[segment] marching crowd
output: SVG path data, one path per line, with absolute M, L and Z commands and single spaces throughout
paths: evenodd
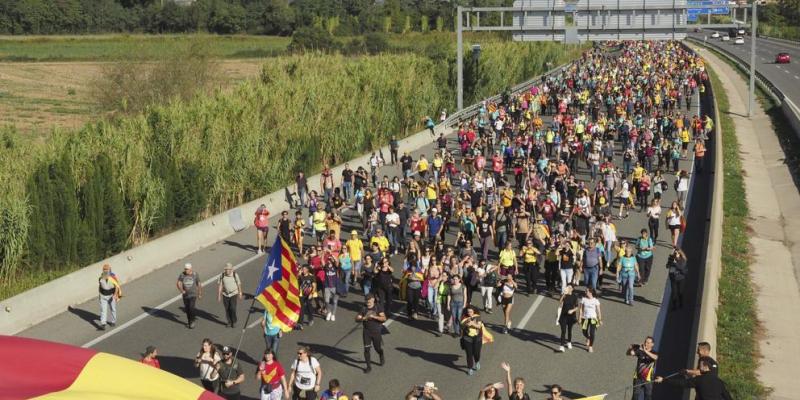
M 391 139 L 389 160 L 374 152 L 366 165 L 352 169 L 347 163 L 339 177 L 326 165 L 317 184 L 298 172 L 291 199 L 294 216 L 284 210 L 274 225 L 264 205 L 255 214 L 259 252 L 263 251 L 269 228 L 294 247 L 301 265 L 299 275 L 301 314 L 296 330 L 312 326 L 317 318 L 336 322 L 338 301 L 350 293 L 363 293 L 365 301 L 355 320 L 363 324 L 365 373 L 372 372 L 372 350 L 384 365 L 382 323 L 402 311 L 409 320 L 424 318 L 436 321 L 436 336 L 451 335 L 461 343 L 469 376 L 480 370 L 482 346 L 495 340 L 480 316 L 501 309 L 504 334 L 512 328 L 514 297 L 521 292 L 557 297 L 556 323 L 560 332 L 560 353 L 573 349 L 573 329 L 576 324 L 584 336 L 586 352 L 594 352 L 603 318 L 602 296 L 620 290 L 627 305 L 636 306 L 636 288 L 649 284 L 656 245 L 673 248 L 666 263 L 672 288 L 671 308 L 683 307 L 682 283 L 687 274 L 687 261 L 677 239 L 686 228 L 685 210 L 690 174 L 679 168 L 679 161 L 694 157 L 695 173 L 703 173 L 705 146 L 715 122 L 708 116 L 690 114 L 693 96 L 704 93 L 708 78 L 701 59 L 674 42 L 619 42 L 589 49 L 577 60 L 523 92 L 504 94 L 499 102 L 483 102 L 477 117 L 458 122 L 456 146 L 430 129 L 436 151 L 414 158 L 408 152 L 400 153 L 397 139 Z M 299 347 L 296 358 L 286 370 L 276 359 L 281 333 L 266 311 L 261 320 L 266 350 L 254 376 L 261 384 L 261 399 L 341 399 L 345 391 L 334 378 L 323 392 L 323 369 L 308 347 Z M 205 388 L 235 399 L 245 375 L 234 358 L 235 350 L 206 339 L 195 359 Z M 650 399 L 656 376 L 652 337 L 627 352 L 637 359 L 633 399 Z M 478 399 L 514 399 L 529 399 L 523 377 L 512 378 L 510 365 L 502 363 L 505 380 L 482 387 Z M 217 296 L 224 304 L 229 325 L 236 325 L 236 299 L 242 296 L 241 281 L 229 264 L 219 279 Z M 203 294 L 199 278 L 189 263 L 178 279 L 190 329 L 195 327 L 194 299 Z M 625 239 L 614 222 L 640 212 L 648 221 L 633 239 Z M 704 355 L 698 371 L 688 371 L 684 379 L 665 379 L 693 386 L 717 367 Z M 405 399 L 443 399 L 432 381 L 411 388 Z M 548 399 L 563 399 L 561 386 L 552 384 Z M 677 200 L 663 205 L 663 193 L 675 190 Z M 666 224 L 671 237 L 659 238 L 660 224 Z M 363 393 L 351 392 L 351 399 L 364 399 Z

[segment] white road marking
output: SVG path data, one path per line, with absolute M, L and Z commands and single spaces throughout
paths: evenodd
M 789 72 L 789 70 L 787 69 L 783 71 L 788 74 Z
M 171 304 L 181 299 L 182 295 L 178 295 L 160 304 L 149 311 L 141 314 L 116 328 L 82 345 L 85 348 L 91 347 L 126 329 L 150 315 L 154 314 L 162 310 Z M 257 254 L 232 267 L 234 271 L 238 270 L 245 265 L 262 256 L 263 255 Z M 213 278 L 208 279 L 202 283 L 203 286 L 207 286 L 217 280 L 218 276 L 215 275 Z
M 796 75 L 793 77 L 796 79 L 800 79 L 800 76 Z
M 542 302 L 545 296 L 538 295 L 537 298 L 522 319 L 517 326 L 518 330 L 524 329 L 525 325 L 529 322 L 534 313 Z
M 247 326 L 246 329 L 250 329 L 258 324 L 260 324 L 261 320 L 262 319 L 257 319 L 257 320 Z

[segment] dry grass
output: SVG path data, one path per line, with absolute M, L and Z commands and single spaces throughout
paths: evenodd
M 47 134 L 55 127 L 72 129 L 81 127 L 87 122 L 98 117 L 98 112 L 89 95 L 90 82 L 99 75 L 104 63 L 100 62 L 58 62 L 24 63 L 0 63 L 0 125 L 15 125 L 19 131 L 37 135 Z M 257 78 L 262 66 L 267 60 L 257 59 L 220 60 L 219 64 L 221 71 L 219 85 L 225 87 L 249 78 Z

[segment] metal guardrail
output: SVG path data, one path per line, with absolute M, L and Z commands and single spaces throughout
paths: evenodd
M 795 135 L 800 139 L 800 108 L 768 79 L 762 74 L 756 70 L 756 83 L 771 96 L 773 100 L 780 104 L 783 113 L 794 130 Z M 749 73 L 749 63 L 733 53 L 711 41 L 702 41 L 695 38 L 687 37 L 687 41 L 713 49 L 731 61 L 745 74 Z
M 749 62 L 748 62 L 737 55 L 718 45 L 712 41 L 703 41 L 693 38 L 687 38 L 688 41 L 701 45 L 712 48 L 724 55 L 737 65 L 742 71 L 749 72 Z M 756 80 L 773 98 L 776 102 L 781 103 L 783 102 L 786 96 L 760 72 L 756 70 Z

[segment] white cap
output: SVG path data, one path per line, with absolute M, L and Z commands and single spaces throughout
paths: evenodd
M 426 388 L 434 390 L 438 390 L 437 389 L 435 386 L 434 382 L 426 382 L 424 386 Z
M 184 269 L 192 269 L 192 265 L 191 263 L 187 263 L 184 265 Z

